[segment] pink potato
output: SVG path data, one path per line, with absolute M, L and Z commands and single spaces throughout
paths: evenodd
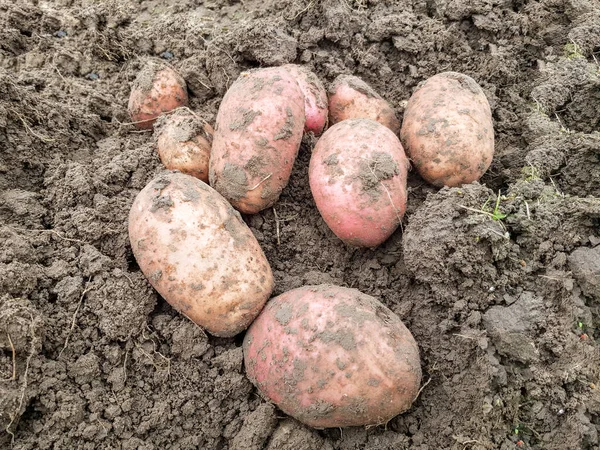
M 349 75 L 340 75 L 334 81 L 330 87 L 329 92 L 329 118 L 330 126 L 344 120 L 356 118 L 364 118 L 373 120 L 380 123 L 390 129 L 397 135 L 400 130 L 400 123 L 389 103 L 378 94 L 366 83 L 358 77 Z
M 418 346 L 410 332 L 395 314 L 374 298 L 357 290 L 328 285 L 302 287 L 289 291 L 270 300 L 246 333 L 243 345 L 246 374 L 263 396 L 275 403 L 285 413 L 310 426 L 318 428 L 339 427 L 383 424 L 409 408 L 418 394 L 421 378 L 421 370 Z
M 479 180 L 491 164 L 494 152 L 494 134 L 491 110 L 485 94 L 480 87 L 471 77 L 456 72 L 446 72 L 435 75 L 419 85 L 409 100 L 405 111 L 401 134 L 401 139 L 413 164 L 420 175 L 428 182 L 438 187 L 447 186 L 453 187 Z
M 196 178 L 177 172 L 167 172 L 152 180 L 137 196 L 132 206 L 129 217 L 129 236 L 134 256 L 141 270 L 152 285 L 167 302 L 190 319 L 214 335 L 228 337 L 233 336 L 248 327 L 258 314 L 271 293 L 273 286 L 273 276 L 268 262 L 252 232 L 226 200 L 209 186 Z
M 292 64 L 288 64 L 283 67 L 293 75 L 304 95 L 305 101 L 305 112 L 306 120 L 304 130 L 306 132 L 313 132 L 315 136 L 321 135 L 327 125 L 328 119 L 328 102 L 327 93 L 322 83 L 316 75 L 311 71 L 303 66 Z
M 185 81 L 176 71 L 159 61 L 149 60 L 138 75 L 133 84 L 129 100 L 128 109 L 129 114 L 135 126 L 140 129 L 151 129 L 156 118 L 163 113 L 182 106 L 187 106 L 188 98 Z
M 168 115 L 164 115 L 158 119 L 155 125 L 155 131 L 157 150 L 162 163 L 168 170 L 178 170 L 208 183 L 209 160 L 214 130 L 209 124 L 203 121 L 187 108 L 178 108 Z
M 226 93 L 218 111 L 209 169 L 210 184 L 228 200 L 239 211 L 250 214 L 256 213 L 274 204 L 287 184 L 300 146 L 305 122 L 304 96 L 293 76 L 281 66 L 256 70 L 242 73 Z
M 366 119 L 350 119 L 338 123 L 328 129 L 319 140 L 313 150 L 309 166 L 309 182 L 316 205 L 325 222 L 334 233 L 347 244 L 360 247 L 374 247 L 385 241 L 396 229 L 400 223 L 406 209 L 407 194 L 406 181 L 409 163 L 399 140 L 391 130 L 372 120 Z

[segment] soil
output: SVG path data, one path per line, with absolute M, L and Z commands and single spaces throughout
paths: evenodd
M 0 1 L 0 430 L 0 447 L 20 449 L 341 449 L 599 449 L 600 420 L 600 268 L 600 6 L 596 0 L 325 0 L 279 2 L 268 0 L 106 0 Z M 381 427 L 316 430 L 304 427 L 262 399 L 243 372 L 242 335 L 228 339 L 211 337 L 177 313 L 153 291 L 135 263 L 127 236 L 127 215 L 136 194 L 162 169 L 150 133 L 128 126 L 127 100 L 138 71 L 149 58 L 162 58 L 185 77 L 193 111 L 212 124 L 225 91 L 242 71 L 262 66 L 296 63 L 312 68 L 328 86 L 340 74 L 360 76 L 394 107 L 400 119 L 407 99 L 419 83 L 438 72 L 453 71 L 469 75 L 481 85 L 492 107 L 496 141 L 494 162 L 479 183 L 441 191 L 410 173 L 408 208 L 402 228 L 376 250 L 348 248 L 331 233 L 321 219 L 309 191 L 307 169 L 314 140 L 304 139 L 289 185 L 273 208 L 245 218 L 264 250 L 276 275 L 275 295 L 302 285 L 328 283 L 357 288 L 381 300 L 405 322 L 420 346 L 424 389 L 410 410 Z

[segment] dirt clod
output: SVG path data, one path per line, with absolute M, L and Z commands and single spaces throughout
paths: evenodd
M 42 448 L 344 450 L 515 449 L 518 441 L 533 450 L 597 449 L 600 406 L 597 261 L 600 238 L 600 163 L 599 16 L 594 0 L 314 1 L 109 1 L 65 0 L 50 2 L 0 0 L 0 448 L 23 450 Z M 306 284 L 331 283 L 356 288 L 381 300 L 407 324 L 420 346 L 424 379 L 432 378 L 410 410 L 381 427 L 316 431 L 287 418 L 260 398 L 242 370 L 238 338 L 212 338 L 160 299 L 140 272 L 133 257 L 127 234 L 128 211 L 137 193 L 162 170 L 151 133 L 131 131 L 126 108 L 130 89 L 145 62 L 172 53 L 168 63 L 186 79 L 193 113 L 212 124 L 225 91 L 243 71 L 287 63 L 307 65 L 328 87 L 342 73 L 359 77 L 399 113 L 420 82 L 446 70 L 467 75 L 478 81 L 492 107 L 496 142 L 493 164 L 478 184 L 437 190 L 409 172 L 407 211 L 402 226 L 377 250 L 351 250 L 334 238 L 314 206 L 306 175 L 313 141 L 304 139 L 289 183 L 272 209 L 245 218 L 269 259 L 275 278 L 275 295 Z M 232 198 L 240 198 L 250 188 L 243 167 L 231 167 L 224 182 Z M 169 203 L 156 183 L 157 215 Z M 393 172 L 391 168 L 365 176 L 372 183 Z M 345 344 L 343 336 L 324 337 Z

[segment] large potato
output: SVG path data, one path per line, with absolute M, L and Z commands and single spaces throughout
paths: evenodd
M 494 135 L 492 117 L 489 104 L 483 91 L 473 79 L 463 74 L 452 72 L 445 72 L 433 76 L 420 85 L 410 98 L 405 111 L 401 134 L 401 139 L 413 164 L 421 176 L 428 182 L 438 187 L 447 186 L 455 187 L 478 180 L 490 166 L 494 151 Z
M 340 122 L 328 129 L 318 141 L 312 153 L 309 168 L 309 182 L 316 205 L 323 218 L 331 230 L 347 244 L 362 247 L 375 247 L 387 239 L 398 227 L 406 209 L 407 194 L 406 181 L 409 164 L 400 142 L 393 132 L 377 122 L 367 119 L 351 119 Z
M 400 123 L 389 103 L 385 100 L 366 83 L 361 79 L 355 76 L 347 75 L 340 75 L 334 81 L 330 87 L 329 92 L 329 122 L 332 125 L 344 120 L 356 118 L 364 118 L 376 121 L 389 128 L 397 135 L 400 130 Z
M 168 170 L 178 170 L 186 174 L 194 176 L 208 184 L 208 171 L 211 148 L 214 131 L 210 125 L 202 120 L 187 108 L 178 108 L 170 114 L 160 117 L 155 124 L 155 133 L 157 150 L 162 163 Z
M 156 60 L 149 60 L 137 76 L 132 87 L 128 104 L 128 111 L 135 126 L 140 129 L 151 129 L 155 121 L 161 114 L 182 106 L 186 106 L 188 102 L 187 88 L 184 79 L 172 68 Z
M 319 285 L 294 289 L 270 300 L 247 332 L 243 345 L 247 376 L 264 396 L 272 401 L 287 414 L 308 425 L 319 428 L 383 424 L 410 407 L 418 393 L 421 377 L 421 371 L 418 347 L 410 332 L 395 314 L 375 299 L 356 290 L 329 285 Z
M 132 206 L 129 217 L 129 235 L 134 255 L 142 271 L 152 285 L 171 305 L 214 335 L 230 337 L 245 329 L 257 315 L 272 291 L 273 279 L 270 267 L 258 243 L 237 212 L 217 192 L 196 178 L 177 172 L 168 172 L 152 180 L 137 196 Z
M 305 97 L 305 132 L 313 132 L 315 136 L 319 136 L 324 130 L 328 122 L 328 102 L 327 93 L 322 83 L 316 75 L 306 67 L 293 64 L 288 64 L 283 67 L 293 75 Z
M 304 96 L 293 76 L 283 67 L 275 67 L 242 73 L 226 93 L 218 111 L 209 170 L 210 184 L 236 208 L 245 213 L 255 213 L 274 204 L 287 184 L 301 142 L 305 121 Z

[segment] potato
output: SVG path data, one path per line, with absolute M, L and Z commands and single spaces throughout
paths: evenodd
M 313 132 L 315 136 L 321 135 L 327 124 L 328 120 L 328 102 L 327 93 L 322 83 L 316 75 L 311 71 L 303 66 L 292 64 L 288 64 L 283 67 L 290 72 L 297 82 L 304 95 L 305 101 L 305 112 L 306 120 L 304 130 L 306 132 Z
M 176 71 L 160 62 L 153 60 L 149 60 L 137 77 L 133 84 L 129 100 L 128 111 L 132 121 L 138 129 L 151 129 L 156 118 L 163 113 L 188 104 L 188 98 L 185 81 Z
M 384 424 L 395 416 L 409 408 L 417 396 L 421 379 L 421 371 L 418 346 L 410 332 L 395 314 L 374 298 L 357 290 L 328 285 L 307 286 L 292 290 L 270 300 L 246 333 L 243 344 L 246 374 L 263 396 L 275 403 L 281 410 L 305 424 L 319 428 Z
M 409 163 L 399 140 L 392 131 L 377 122 L 367 119 L 350 119 L 338 123 L 328 129 L 319 140 L 313 150 L 309 166 L 309 182 L 316 205 L 324 220 L 332 231 L 347 244 L 362 247 L 374 247 L 385 241 L 396 229 L 400 223 L 406 209 L 407 194 L 406 181 Z
M 463 74 L 452 72 L 446 72 L 435 75 L 419 85 L 409 100 L 405 111 L 401 134 L 401 139 L 417 171 L 427 182 L 439 187 L 446 186 L 455 187 L 478 180 L 490 166 L 494 151 L 494 133 L 490 106 L 483 91 L 473 79 Z
M 224 198 L 206 184 L 195 178 L 178 172 L 167 172 L 152 180 L 137 196 L 132 206 L 129 217 L 129 236 L 135 258 L 141 270 L 153 286 L 173 307 L 216 336 L 230 337 L 245 329 L 257 315 L 270 295 L 273 287 L 273 276 L 269 265 L 257 241 L 238 213 L 227 202 Z
M 256 213 L 274 204 L 287 184 L 301 141 L 305 122 L 304 97 L 298 84 L 290 73 L 282 67 L 255 70 L 242 73 L 226 93 L 218 111 L 209 170 L 210 184 L 240 211 L 250 214 Z
M 155 131 L 157 150 L 160 158 L 165 167 L 170 170 L 178 170 L 208 183 L 208 174 L 210 153 L 214 131 L 212 127 L 186 108 L 178 108 L 168 115 L 164 115 L 158 119 L 155 125 Z
M 330 87 L 329 92 L 329 120 L 330 126 L 346 119 L 361 118 L 371 119 L 378 122 L 390 129 L 397 135 L 400 130 L 400 123 L 390 105 L 366 83 L 356 76 L 344 75 L 340 75 L 334 81 Z

